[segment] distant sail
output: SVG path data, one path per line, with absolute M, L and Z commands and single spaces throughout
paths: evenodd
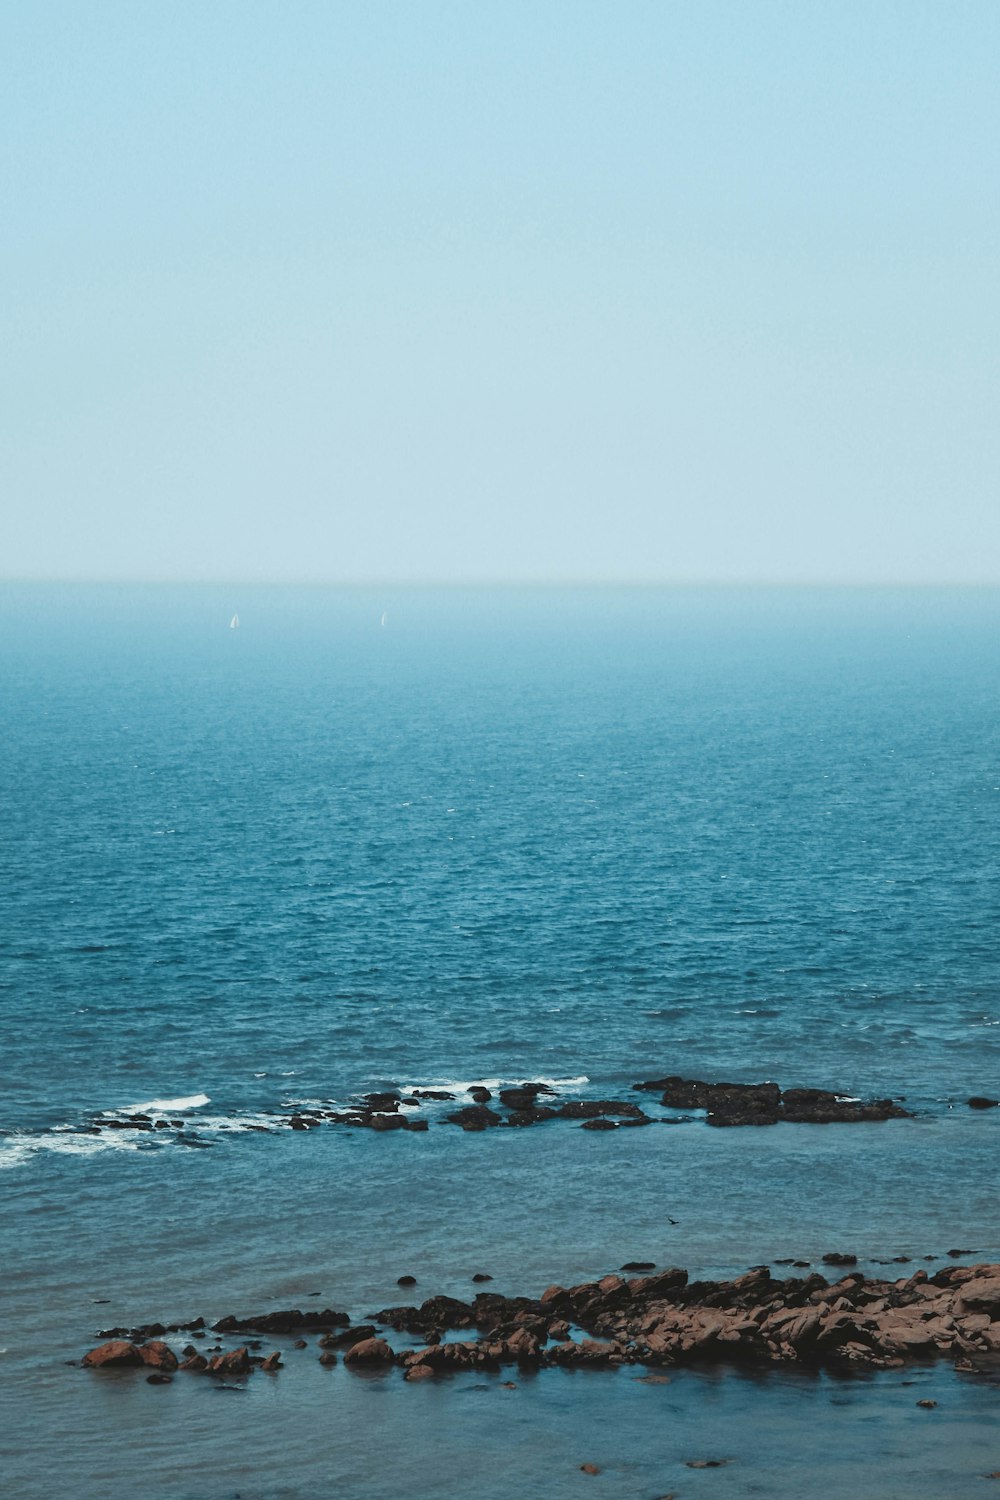
M 240 624 L 238 614 L 234 614 L 230 622 L 230 629 L 238 629 Z
M 382 627 L 386 626 L 388 618 L 388 613 L 384 611 L 381 616 L 380 623 Z

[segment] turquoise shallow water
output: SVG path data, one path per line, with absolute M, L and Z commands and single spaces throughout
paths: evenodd
M 474 1380 L 428 1391 L 298 1365 L 241 1395 L 96 1379 L 66 1365 L 104 1324 L 296 1303 L 315 1289 L 358 1314 L 395 1300 L 395 1276 L 414 1271 L 422 1293 L 466 1293 L 473 1270 L 490 1270 L 500 1291 L 531 1292 L 644 1257 L 724 1274 L 763 1260 L 849 1248 L 865 1262 L 963 1247 L 1000 1259 L 995 1162 L 999 1115 L 967 1110 L 969 1093 L 1000 1093 L 1000 983 L 997 978 L 1000 600 L 993 591 L 398 591 L 23 587 L 0 597 L 5 897 L 0 932 L 0 1258 L 5 1269 L 0 1399 L 8 1411 L 5 1463 L 25 1497 L 53 1495 L 72 1451 L 75 1495 L 126 1494 L 142 1471 L 153 1495 L 389 1494 L 502 1495 L 534 1474 L 546 1493 L 780 1495 L 857 1493 L 857 1452 L 877 1452 L 878 1495 L 964 1495 L 987 1459 L 992 1388 L 931 1371 L 939 1410 L 918 1412 L 898 1378 L 852 1383 L 679 1374 L 668 1388 L 553 1372 L 511 1394 Z M 372 1087 L 549 1077 L 570 1093 L 619 1094 L 637 1079 L 671 1071 L 905 1095 L 919 1118 L 877 1126 L 714 1131 L 699 1123 L 597 1136 L 568 1124 L 472 1137 L 435 1125 L 422 1137 L 246 1132 L 280 1107 Z M 209 1148 L 80 1132 L 90 1113 L 169 1099 Z M 685 1445 L 710 1446 L 731 1435 L 733 1466 L 705 1473 L 684 1470 Z

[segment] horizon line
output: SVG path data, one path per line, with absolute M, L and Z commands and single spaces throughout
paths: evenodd
M 788 578 L 682 577 L 617 578 L 597 575 L 562 578 L 524 578 L 515 576 L 490 578 L 429 578 L 261 577 L 221 576 L 204 577 L 166 576 L 44 575 L 17 574 L 0 576 L 0 585 L 35 585 L 132 587 L 323 588 L 352 589 L 608 589 L 868 589 L 1000 589 L 1000 576 L 965 579 L 924 577 L 915 579 L 815 577 Z

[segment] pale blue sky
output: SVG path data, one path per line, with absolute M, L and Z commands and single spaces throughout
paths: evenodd
M 1000 6 L 990 0 L 396 0 L 86 0 L 5 0 L 0 6 L 0 119 L 3 165 L 0 575 L 44 578 L 1000 580 L 998 229 L 1000 225 Z

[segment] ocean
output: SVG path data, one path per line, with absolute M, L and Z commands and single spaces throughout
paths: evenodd
M 1000 1110 L 969 1110 L 970 1095 L 1000 1095 L 1000 592 L 987 589 L 454 589 L 24 584 L 0 592 L 0 768 L 4 873 L 0 942 L 0 1453 L 6 1493 L 21 1500 L 142 1494 L 164 1500 L 503 1498 L 528 1484 L 547 1497 L 741 1496 L 965 1500 L 1000 1463 L 995 1384 L 933 1364 L 851 1378 L 780 1371 L 674 1370 L 667 1385 L 643 1385 L 632 1371 L 453 1377 L 420 1385 L 320 1368 L 313 1351 L 289 1352 L 286 1371 L 233 1390 L 191 1377 L 158 1390 L 131 1372 L 96 1374 L 75 1364 L 103 1327 L 322 1303 L 362 1315 L 406 1299 L 395 1280 L 415 1274 L 418 1296 L 471 1296 L 473 1273 L 491 1274 L 495 1291 L 533 1295 L 643 1259 L 719 1276 L 782 1258 L 852 1252 L 864 1271 L 900 1254 L 917 1264 L 1000 1259 L 996 1168 Z M 637 1099 L 634 1082 L 671 1073 L 904 1098 L 914 1120 L 713 1130 L 696 1114 L 669 1127 L 589 1133 L 570 1120 L 472 1135 L 440 1123 L 448 1105 L 426 1102 L 427 1133 L 286 1128 L 287 1115 L 380 1088 L 449 1090 L 544 1079 L 561 1097 Z M 142 1108 L 184 1121 L 184 1131 L 92 1130 L 92 1120 Z M 715 1455 L 732 1461 L 703 1472 L 686 1463 Z

